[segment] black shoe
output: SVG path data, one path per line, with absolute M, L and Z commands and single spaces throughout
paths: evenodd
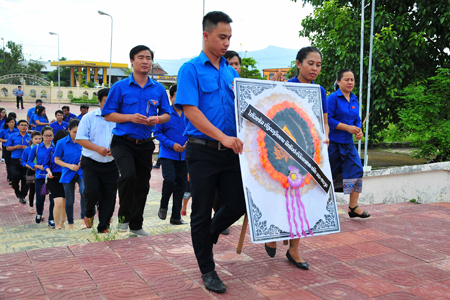
M 19 202 L 23 204 L 26 204 L 26 202 L 25 198 L 21 197 L 20 196 Z
M 356 206 L 353 208 L 352 209 L 349 205 L 350 212 L 348 212 L 349 217 L 352 218 L 358 217 L 361 218 L 367 218 L 371 216 L 371 214 L 370 214 L 365 211 L 364 210 L 362 214 L 357 214 L 355 211 L 358 206 Z
M 170 218 L 170 224 L 175 225 L 183 225 L 188 224 L 188 223 L 181 219 L 176 219 Z
M 275 256 L 276 252 L 276 248 L 272 248 L 267 246 L 267 244 L 265 244 L 265 249 L 268 255 L 272 258 Z
M 165 220 L 167 216 L 167 209 L 165 209 L 159 208 L 158 215 L 158 216 L 161 220 Z
M 154 164 L 152 168 L 156 169 L 160 169 L 160 165 L 155 164 L 155 166 Z
M 204 283 L 206 289 L 216 293 L 225 293 L 226 289 L 226 287 L 218 276 L 216 271 L 212 271 L 208 273 L 201 276 Z
M 287 258 L 288 258 L 289 262 L 293 263 L 296 267 L 306 270 L 310 269 L 309 268 L 309 266 L 307 262 L 296 262 L 290 254 L 288 249 L 286 254 Z
M 220 233 L 223 235 L 229 235 L 229 228 L 227 228 Z

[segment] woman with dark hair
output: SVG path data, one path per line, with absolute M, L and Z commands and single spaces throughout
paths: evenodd
M 62 167 L 61 177 L 59 182 L 63 184 L 65 193 L 65 208 L 69 225 L 69 229 L 74 229 L 74 222 L 73 209 L 75 198 L 75 183 L 78 183 L 80 196 L 81 218 L 81 227 L 82 229 L 86 228 L 84 219 L 85 215 L 85 204 L 83 192 L 84 192 L 84 184 L 80 162 L 82 150 L 81 146 L 75 142 L 78 126 L 80 121 L 74 118 L 69 123 L 68 129 L 69 135 L 58 141 L 54 155 L 55 157 L 55 163 Z
M 29 156 L 30 153 L 33 146 L 39 144 L 43 141 L 42 140 L 41 132 L 35 131 L 31 134 L 30 145 L 25 149 L 24 150 L 21 158 L 21 162 L 22 166 L 27 168 L 26 176 L 35 176 L 35 173 L 36 169 L 31 167 L 27 164 Z M 29 204 L 30 208 L 29 211 L 30 215 L 35 213 L 34 207 L 35 187 L 35 180 L 32 182 L 27 183 L 28 185 L 28 190 Z
M 44 206 L 45 200 L 45 195 L 41 195 L 41 189 L 46 181 L 47 174 L 46 170 L 50 164 L 50 160 L 51 154 L 54 148 L 52 141 L 53 141 L 53 128 L 46 126 L 40 131 L 42 132 L 43 142 L 33 147 L 30 152 L 27 163 L 29 167 L 36 169 L 35 176 L 36 206 L 36 217 L 35 219 L 36 223 L 40 223 L 43 219 Z M 55 225 L 53 214 L 54 203 L 52 194 L 49 194 L 49 198 L 50 202 L 48 224 L 49 228 L 54 229 Z
M 51 154 L 51 161 L 46 169 L 48 181 L 47 184 L 49 190 L 53 197 L 55 205 L 53 210 L 53 214 L 55 222 L 55 229 L 60 229 L 65 228 L 64 224 L 66 219 L 65 202 L 65 192 L 63 184 L 60 182 L 62 171 L 62 167 L 55 163 L 55 159 L 54 155 L 55 146 Z M 60 130 L 55 133 L 53 143 L 55 145 L 57 145 L 59 140 L 65 138 L 68 134 L 68 132 L 64 130 Z
M 6 109 L 4 108 L 0 108 L 0 128 L 2 128 L 5 122 L 6 118 Z
M 322 54 L 316 47 L 308 46 L 300 49 L 297 54 L 296 60 L 297 72 L 297 76 L 287 81 L 287 82 L 310 84 L 315 84 L 314 81 L 320 73 L 322 64 Z M 291 239 L 289 248 L 286 254 L 289 261 L 297 267 L 306 270 L 310 269 L 308 263 L 301 258 L 299 254 L 299 246 L 300 238 L 295 239 Z M 322 109 L 326 137 L 324 143 L 329 143 L 328 136 L 329 131 L 328 122 L 328 107 L 327 103 L 326 92 L 324 88 L 320 86 L 321 93 Z M 265 244 L 265 250 L 270 257 L 274 257 L 276 253 L 276 242 L 270 242 Z M 282 73 L 280 71 L 271 79 L 277 81 L 283 81 Z
M 337 74 L 337 78 L 336 82 L 338 86 L 338 90 L 328 96 L 328 104 L 330 131 L 330 144 L 328 150 L 329 159 L 335 188 L 343 188 L 344 194 L 350 194 L 350 199 L 348 213 L 351 218 L 357 217 L 362 218 L 367 218 L 372 216 L 367 212 L 358 207 L 358 201 L 359 195 L 362 191 L 362 185 L 363 169 L 360 158 L 354 143 L 353 137 L 354 135 L 356 140 L 361 140 L 363 133 L 361 129 L 361 120 L 359 116 L 359 103 L 357 97 L 352 93 L 355 83 L 355 75 L 353 71 L 349 69 L 341 69 Z
M 46 114 L 46 108 L 43 106 L 37 106 L 36 109 L 36 113 L 33 117 L 33 120 L 36 125 L 35 131 L 41 131 L 44 126 L 48 126 L 51 124 L 50 123 Z
M 11 184 L 11 179 L 10 175 L 11 171 L 11 151 L 6 150 L 5 144 L 7 141 L 10 135 L 18 131 L 15 119 L 11 117 L 7 117 L 3 126 L 3 128 L 0 132 L 0 142 L 2 142 L 2 156 L 5 162 L 7 169 L 7 179 L 10 184 Z

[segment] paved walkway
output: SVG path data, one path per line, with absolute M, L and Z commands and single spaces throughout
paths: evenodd
M 263 245 L 251 243 L 247 235 L 242 255 L 235 254 L 241 225 L 231 226 L 230 236 L 222 236 L 215 248 L 216 269 L 227 286 L 227 293 L 222 295 L 210 293 L 204 289 L 191 244 L 189 226 L 173 226 L 156 218 L 161 188 L 161 174 L 159 170 L 152 171 L 151 190 L 147 203 L 144 228 L 154 235 L 143 238 L 139 238 L 124 234 L 117 235 L 118 240 L 95 242 L 95 235 L 88 230 L 49 230 L 45 223 L 35 224 L 33 215 L 28 214 L 28 206 L 19 203 L 11 189 L 5 182 L 4 164 L 0 164 L 0 260 L 0 299 L 309 299 L 450 299 L 450 203 L 423 204 L 405 203 L 389 205 L 372 205 L 367 207 L 373 215 L 369 220 L 351 219 L 345 214 L 345 207 L 340 207 L 341 233 L 305 239 L 300 243 L 302 255 L 312 267 L 307 271 L 297 269 L 288 263 L 285 254 L 287 247 L 279 243 L 276 258 L 269 258 L 265 252 Z M 79 214 L 79 206 L 75 213 Z

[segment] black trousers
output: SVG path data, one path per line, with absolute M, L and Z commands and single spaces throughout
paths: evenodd
M 110 220 L 113 214 L 116 202 L 117 188 L 117 181 L 119 177 L 117 167 L 114 161 L 107 163 L 101 163 L 82 155 L 81 164 L 85 188 L 84 190 L 85 206 L 85 217 L 92 218 L 95 214 L 95 206 L 98 201 L 99 205 L 98 210 L 99 224 L 97 228 L 99 232 L 103 231 L 109 228 Z
M 17 197 L 18 198 L 24 198 L 27 196 L 28 190 L 28 186 L 26 183 L 26 174 L 27 168 L 22 166 L 21 163 L 20 159 L 11 159 L 11 171 L 12 187 L 14 190 Z M 20 182 L 20 187 L 19 185 Z
M 16 100 L 17 108 L 19 108 L 19 102 L 20 102 L 22 110 L 23 108 L 24 110 L 23 101 L 23 97 L 16 97 Z
M 7 169 L 7 180 L 10 181 L 11 181 L 11 151 L 8 151 L 4 145 L 2 145 L 2 158 L 4 158 Z
M 118 214 L 119 219 L 129 223 L 130 230 L 137 230 L 142 229 L 144 208 L 145 208 L 146 201 L 150 186 L 149 182 L 150 180 L 152 165 L 152 157 L 155 147 L 153 140 L 143 144 L 137 144 L 123 137 L 114 135 L 111 144 L 111 151 L 120 174 L 118 181 L 119 202 L 120 206 Z
M 213 258 L 213 243 L 216 243 L 221 232 L 230 226 L 240 218 L 245 212 L 245 202 L 238 155 L 230 149 L 223 151 L 219 151 L 215 149 L 200 145 L 188 143 L 186 149 L 185 157 L 188 164 L 190 178 L 192 198 L 191 229 L 191 233 L 194 251 L 202 274 L 210 272 L 215 269 L 215 264 Z M 214 196 L 216 189 L 224 206 L 211 218 Z
M 162 193 L 160 207 L 166 209 L 168 208 L 169 199 L 173 194 L 173 198 L 172 213 L 171 218 L 177 220 L 181 219 L 181 215 L 182 199 L 184 194 L 184 190 L 187 178 L 187 170 L 186 161 L 180 161 L 164 158 L 160 158 L 163 179 Z

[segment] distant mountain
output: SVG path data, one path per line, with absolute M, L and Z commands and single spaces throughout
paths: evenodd
M 275 46 L 269 46 L 263 50 L 250 51 L 242 53 L 242 57 L 252 57 L 258 62 L 257 67 L 261 72 L 263 69 L 276 68 L 281 68 L 290 67 L 292 61 L 294 61 L 298 51 L 298 49 L 290 49 L 282 48 Z M 158 59 L 157 61 L 166 72 L 170 75 L 177 75 L 178 71 L 182 64 L 190 60 L 192 57 L 191 58 L 173 59 Z M 238 49 L 230 49 L 236 51 L 241 55 Z

